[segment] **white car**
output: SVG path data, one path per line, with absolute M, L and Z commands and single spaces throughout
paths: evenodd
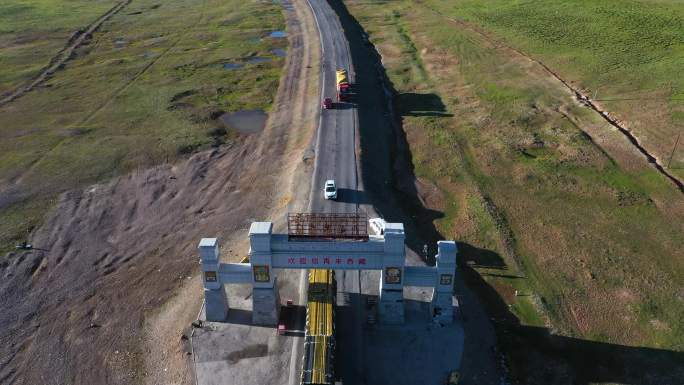
M 336 185 L 334 180 L 327 180 L 325 183 L 324 192 L 324 196 L 326 200 L 330 200 L 330 199 L 334 200 L 337 199 L 337 190 Z

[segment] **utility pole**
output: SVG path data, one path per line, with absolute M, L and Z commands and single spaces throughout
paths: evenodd
M 681 129 L 680 132 L 679 132 L 674 146 L 670 157 L 668 162 L 667 167 L 669 169 L 672 160 L 677 147 L 681 136 Z

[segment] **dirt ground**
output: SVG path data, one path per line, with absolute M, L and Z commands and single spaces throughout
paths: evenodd
M 189 383 L 192 377 L 181 334 L 198 312 L 201 299 L 195 246 L 202 236 L 216 236 L 222 240 L 224 259 L 238 260 L 246 251 L 245 235 L 251 220 L 269 218 L 277 222 L 286 209 L 297 210 L 307 198 L 310 183 L 304 183 L 310 170 L 303 160 L 310 146 L 318 106 L 309 104 L 306 95 L 318 89 L 317 35 L 305 13 L 303 27 L 292 23 L 293 17 L 288 17 L 289 48 L 285 71 L 266 127 L 262 133 L 242 137 L 233 144 L 197 154 L 177 164 L 160 166 L 116 178 L 107 183 L 64 194 L 44 224 L 34 231 L 30 240 L 35 250 L 11 253 L 0 268 L 3 311 L 0 315 L 0 337 L 4 350 L 0 364 L 0 383 L 83 384 L 112 383 Z M 304 8 L 295 0 L 297 13 Z

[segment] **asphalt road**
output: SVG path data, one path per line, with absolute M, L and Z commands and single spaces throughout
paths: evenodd
M 394 124 L 381 62 L 373 47 L 364 42 L 365 32 L 348 13 L 343 3 L 333 0 L 308 0 L 317 21 L 322 49 L 322 98 L 335 96 L 335 68 L 346 68 L 349 72 L 355 94 L 354 105 L 338 105 L 332 110 L 322 110 L 316 148 L 315 169 L 312 181 L 310 212 L 366 212 L 370 216 L 382 216 L 391 221 L 404 223 L 407 231 L 407 265 L 425 265 L 424 261 L 415 251 L 418 240 L 410 238 L 426 226 L 415 224 L 400 207 L 405 196 L 397 195 L 392 186 L 396 165 L 394 155 L 403 149 L 395 147 L 398 139 Z M 380 271 L 336 271 L 338 290 L 336 317 L 336 377 L 343 384 L 383 384 L 388 379 L 397 384 L 413 384 L 418 377 L 425 383 L 439 383 L 443 380 L 441 372 L 454 367 L 454 362 L 460 361 L 463 335 L 460 327 L 432 330 L 426 321 L 410 321 L 406 328 L 376 328 L 367 324 L 366 317 L 374 311 L 366 306 L 368 296 L 378 296 Z M 301 369 L 302 341 L 293 344 L 290 384 L 297 385 Z M 429 291 L 418 288 L 408 288 L 405 293 L 410 299 L 406 303 L 423 306 L 430 298 Z M 337 201 L 326 201 L 323 197 L 323 185 L 326 179 L 336 179 L 340 195 Z M 306 293 L 305 279 L 303 274 L 300 278 L 300 303 L 305 303 Z M 428 341 L 437 340 L 447 348 L 441 353 Z M 399 354 L 387 361 L 378 356 L 378 346 L 384 355 Z M 364 155 L 360 160 L 356 152 L 361 147 Z M 417 312 L 420 318 L 428 310 L 422 309 Z
M 335 72 L 338 67 L 348 70 L 355 95 L 352 103 L 338 103 L 333 110 L 321 110 L 309 207 L 311 212 L 366 213 L 370 216 L 377 216 L 380 211 L 390 220 L 405 223 L 409 232 L 416 227 L 404 216 L 389 186 L 393 170 L 391 149 L 396 140 L 387 98 L 388 94 L 381 80 L 380 63 L 374 49 L 363 42 L 363 31 L 354 23 L 341 2 L 321 0 L 308 0 L 316 19 L 321 41 L 322 87 L 319 103 L 325 97 L 335 98 Z M 403 353 L 393 361 L 407 364 L 404 368 L 414 375 L 425 370 L 436 373 L 450 366 L 435 350 L 426 346 L 408 351 L 407 347 L 421 344 L 407 341 L 404 335 L 427 331 L 425 324 L 419 322 L 418 329 L 377 330 L 366 323 L 366 317 L 373 311 L 365 306 L 368 296 L 378 296 L 380 271 L 347 271 L 337 270 L 336 274 L 338 289 L 336 316 L 336 376 L 342 384 L 381 384 L 389 377 L 396 383 L 412 383 L 410 378 L 402 378 L 390 362 L 378 366 L 377 345 Z M 298 385 L 301 371 L 302 338 L 293 343 L 290 371 L 290 384 Z M 448 356 L 459 357 L 458 330 L 441 335 L 434 331 L 423 336 L 427 340 L 435 338 L 452 342 Z M 323 186 L 326 179 L 334 179 L 338 187 L 338 200 L 326 201 L 323 196 Z M 306 279 L 302 273 L 299 284 L 299 303 L 304 305 L 306 297 Z M 411 265 L 424 265 L 422 259 L 407 247 L 407 263 Z M 431 297 L 425 291 L 416 290 L 411 295 L 422 304 Z M 364 148 L 364 160 L 358 159 L 357 148 Z M 413 367 L 420 362 L 421 371 Z M 376 351 L 369 350 L 369 346 L 376 346 Z
M 311 212 L 327 212 L 352 213 L 357 211 L 357 192 L 359 187 L 356 164 L 355 142 L 357 134 L 358 118 L 354 104 L 348 103 L 335 103 L 333 109 L 321 111 L 320 122 L 316 142 L 316 151 L 310 207 Z M 322 87 L 320 101 L 327 96 L 335 100 L 336 91 L 335 72 L 337 68 L 347 69 L 352 85 L 355 78 L 349 48 L 337 16 L 324 0 L 310 0 L 319 28 L 322 51 Z M 323 199 L 323 185 L 327 179 L 335 179 L 338 189 L 338 199 L 335 201 Z
M 329 97 L 335 101 L 333 109 L 321 111 L 316 141 L 314 170 L 311 189 L 309 211 L 317 212 L 353 213 L 359 211 L 359 205 L 362 188 L 359 179 L 357 167 L 356 147 L 358 132 L 358 117 L 356 106 L 352 103 L 336 102 L 336 78 L 335 73 L 338 68 L 347 69 L 351 84 L 354 84 L 355 74 L 349 46 L 337 15 L 327 2 L 322 0 L 309 0 L 320 33 L 322 66 L 320 103 L 324 98 Z M 338 292 L 342 307 L 337 311 L 349 315 L 341 318 L 347 322 L 337 321 L 337 333 L 352 343 L 345 346 L 346 351 L 337 353 L 341 357 L 338 374 L 344 384 L 355 384 L 359 382 L 363 346 L 362 342 L 363 334 L 360 326 L 362 312 L 360 296 L 346 296 L 342 293 L 359 293 L 360 277 L 368 274 L 355 271 L 337 271 Z M 300 337 L 293 345 L 290 373 L 290 383 L 294 385 L 299 383 L 303 345 L 303 341 Z M 338 189 L 338 200 L 325 200 L 323 193 L 324 182 L 329 179 L 334 179 Z M 299 303 L 305 303 L 306 293 L 305 271 L 301 273 L 300 280 L 300 294 Z

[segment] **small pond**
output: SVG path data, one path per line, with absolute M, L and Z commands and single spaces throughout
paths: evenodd
M 272 59 L 268 57 L 264 57 L 256 56 L 248 59 L 247 62 L 249 64 L 255 64 L 267 62 L 271 61 Z
M 283 31 L 274 31 L 269 34 L 269 37 L 274 38 L 283 38 L 287 37 L 287 32 Z
M 245 65 L 241 63 L 228 62 L 230 63 L 225 63 L 222 65 L 223 69 L 230 70 L 242 68 Z
M 271 53 L 279 57 L 283 57 L 287 56 L 287 51 L 284 49 L 280 48 L 276 48 L 271 50 Z
M 232 128 L 243 134 L 251 134 L 260 132 L 264 129 L 268 115 L 262 110 L 244 110 L 230 113 L 226 113 L 220 116 L 221 122 L 229 128 Z

